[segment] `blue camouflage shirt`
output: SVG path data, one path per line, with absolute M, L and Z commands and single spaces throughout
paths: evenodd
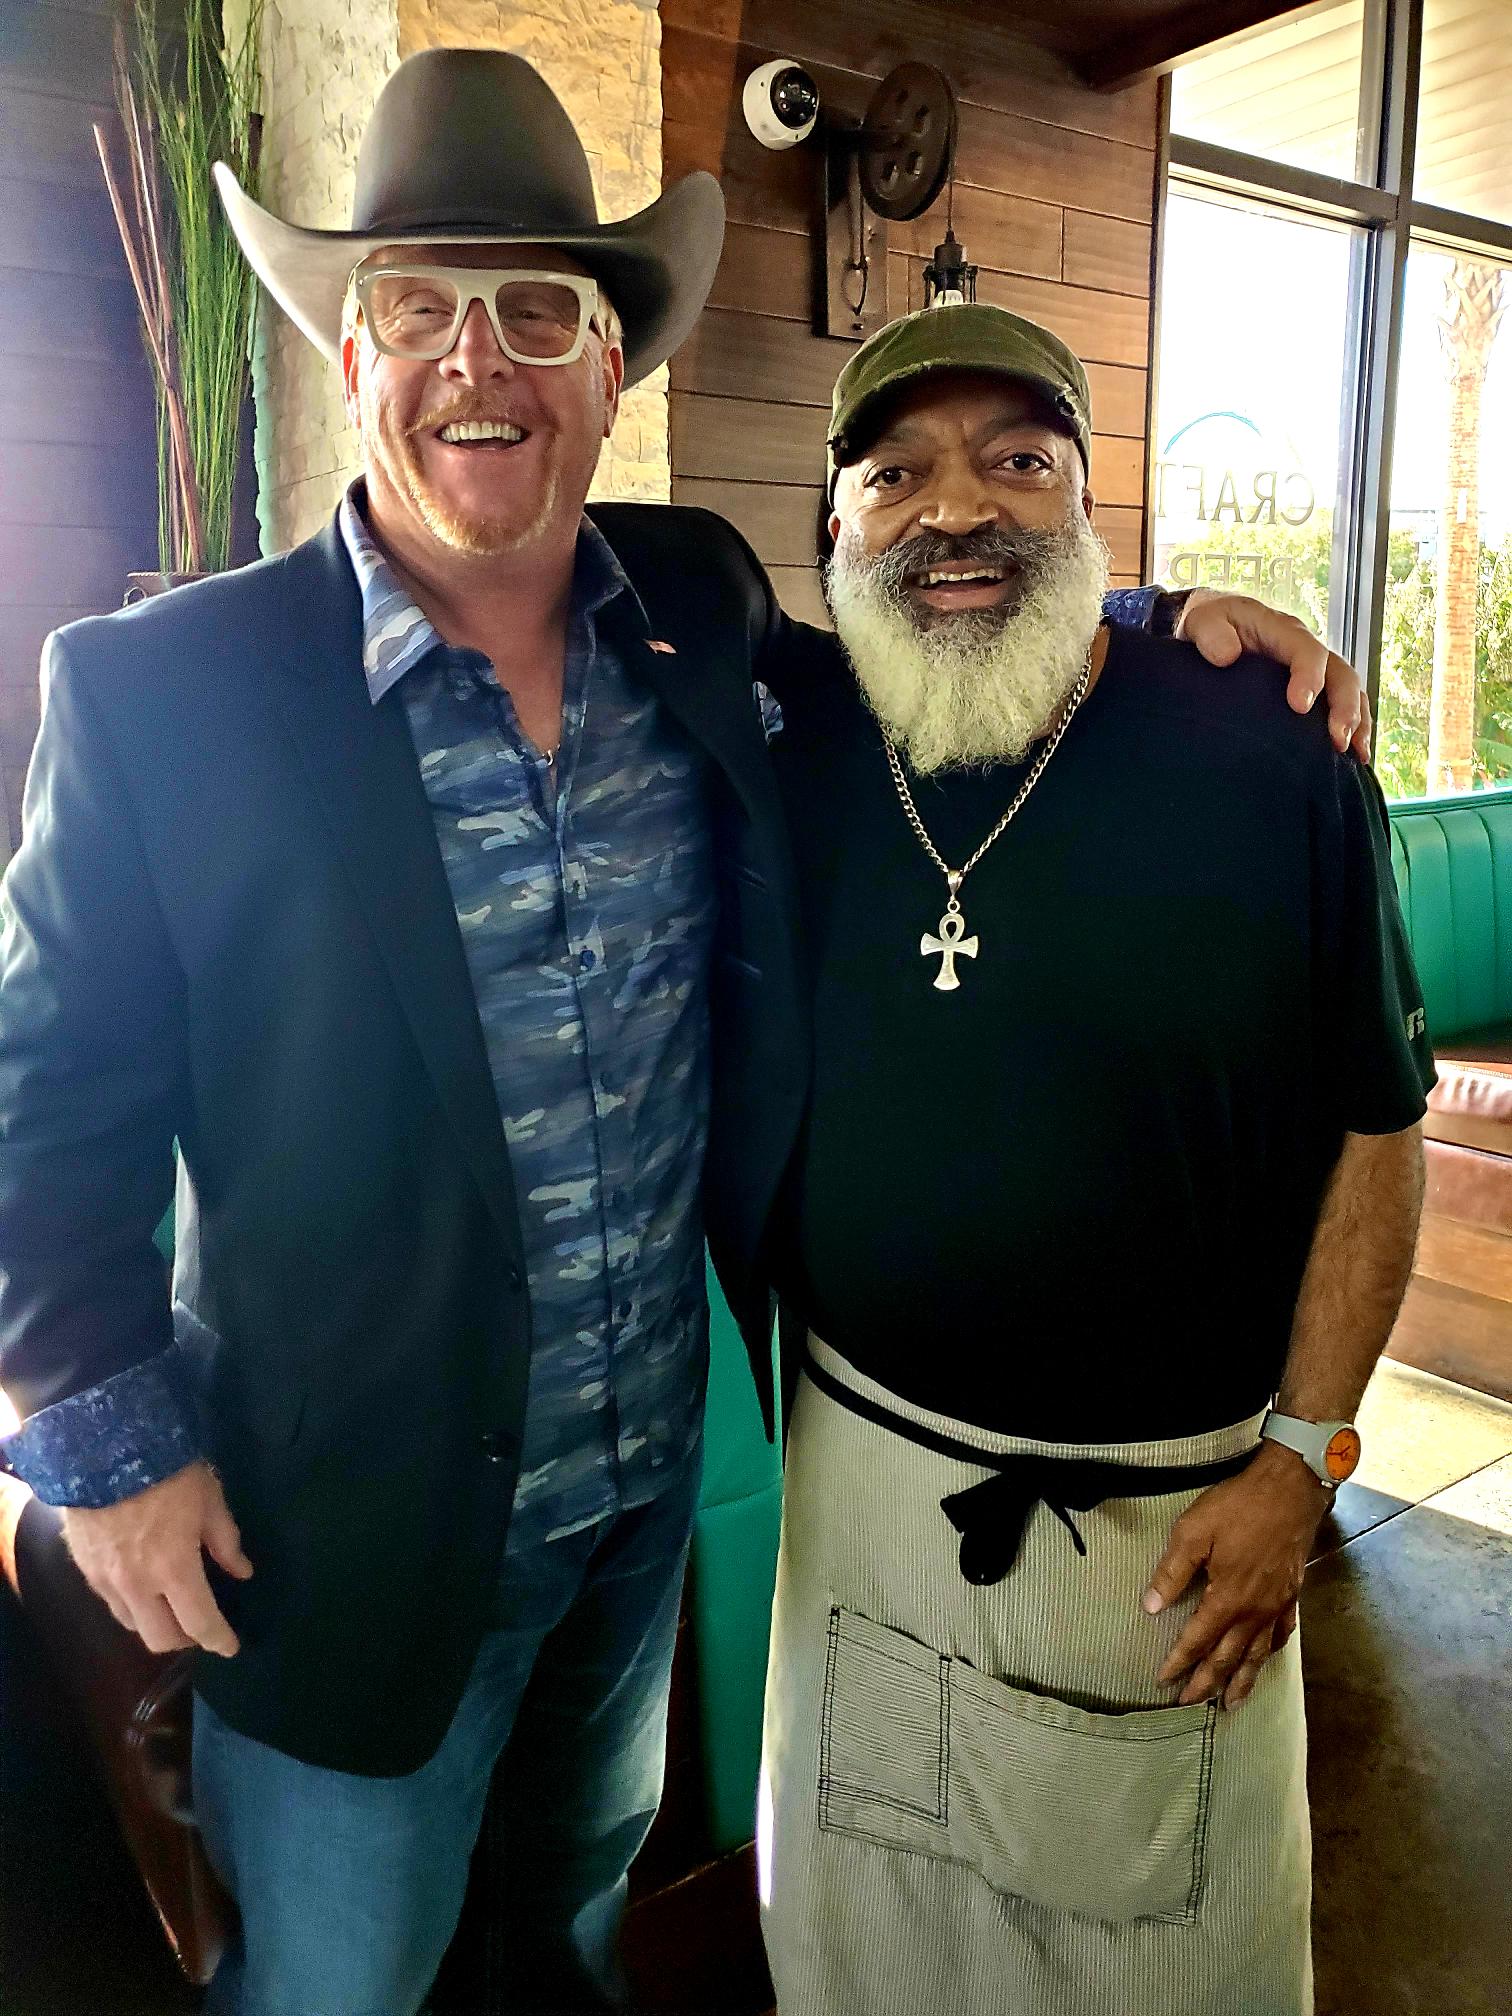
M 529 1277 L 534 1340 L 512 1544 L 556 1537 L 650 1498 L 696 1445 L 702 1418 L 708 1327 L 699 1196 L 707 1132 L 709 1056 L 707 978 L 716 903 L 701 754 L 600 636 L 598 615 L 615 597 L 635 595 L 606 541 L 585 519 L 579 538 L 566 657 L 561 740 L 553 766 L 523 738 L 510 698 L 480 653 L 447 646 L 395 580 L 347 493 L 340 522 L 363 593 L 365 670 L 374 704 L 399 683 L 471 972 L 513 1170 Z
M 533 1336 L 521 1469 L 509 1537 L 512 1548 L 565 1534 L 652 1498 L 697 1445 L 702 1419 L 708 1323 L 699 1196 L 707 1133 L 709 1061 L 707 977 L 716 901 L 702 755 L 600 634 L 599 616 L 614 600 L 635 595 L 606 541 L 586 519 L 580 531 L 570 611 L 561 738 L 554 765 L 524 739 L 511 700 L 481 653 L 447 645 L 396 580 L 347 492 L 339 523 L 362 592 L 364 668 L 373 705 L 399 686 L 468 960 L 513 1172 L 529 1279 Z M 198 1453 L 171 1364 L 156 1359 L 37 1413 L 6 1445 L 12 1467 L 52 1503 L 107 1503 L 169 1475 Z

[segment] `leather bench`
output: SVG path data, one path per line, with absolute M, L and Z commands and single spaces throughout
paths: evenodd
M 1512 791 L 1392 806 L 1392 855 L 1403 913 L 1424 991 L 1426 1013 L 1440 1074 L 1425 1122 L 1428 1186 L 1415 1276 L 1390 1348 L 1392 1355 L 1505 1399 L 1512 1399 Z
M 105 1791 L 173 1952 L 188 1981 L 203 1985 L 215 1970 L 233 1920 L 233 1908 L 210 1868 L 189 1805 L 190 1698 L 188 1655 L 155 1655 L 117 1622 L 89 1589 L 68 1552 L 58 1516 L 14 1476 L 0 1473 L 0 1572 L 11 1585 L 62 1692 L 68 1697 L 101 1771 Z

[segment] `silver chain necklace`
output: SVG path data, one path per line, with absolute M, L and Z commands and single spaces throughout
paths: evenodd
M 967 875 L 977 866 L 1015 818 L 1063 738 L 1087 692 L 1091 676 L 1090 656 L 1054 729 L 1009 807 L 960 869 L 952 869 L 937 850 L 922 821 L 891 738 L 883 729 L 883 740 L 894 784 L 910 825 L 926 854 L 945 877 L 950 897 L 935 934 L 925 933 L 920 940 L 920 956 L 940 956 L 942 962 L 931 984 L 939 991 L 953 991 L 961 986 L 955 964 L 957 957 L 978 957 L 979 937 L 965 937 L 966 927 L 958 893 Z

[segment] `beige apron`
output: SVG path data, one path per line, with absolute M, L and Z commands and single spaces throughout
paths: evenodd
M 966 1583 L 941 1498 L 991 1474 L 861 1418 L 802 1378 L 790 1433 L 767 1705 L 758 1838 L 764 1927 L 781 2016 L 1307 2016 L 1311 2010 L 1310 1851 L 1298 1637 L 1266 1663 L 1249 1701 L 1231 1715 L 1214 1703 L 1178 1708 L 1154 1676 L 1195 1608 L 1196 1592 L 1154 1619 L 1139 1604 L 1174 1520 L 1198 1493 L 1117 1499 L 1075 1516 L 1087 1557 L 1046 1505 L 1031 1510 L 1015 1566 L 991 1587 Z M 1254 1444 L 1261 1417 L 1213 1433 L 1145 1444 L 1062 1445 L 986 1433 L 899 1401 L 813 1339 L 814 1361 L 853 1391 L 914 1423 L 997 1455 L 1033 1453 L 1157 1465 L 1217 1462 Z

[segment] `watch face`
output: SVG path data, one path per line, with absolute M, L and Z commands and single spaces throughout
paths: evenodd
M 1361 1452 L 1360 1436 L 1352 1426 L 1344 1426 L 1337 1429 L 1329 1439 L 1324 1454 L 1324 1464 L 1329 1480 L 1336 1483 L 1347 1480 L 1357 1467 Z

